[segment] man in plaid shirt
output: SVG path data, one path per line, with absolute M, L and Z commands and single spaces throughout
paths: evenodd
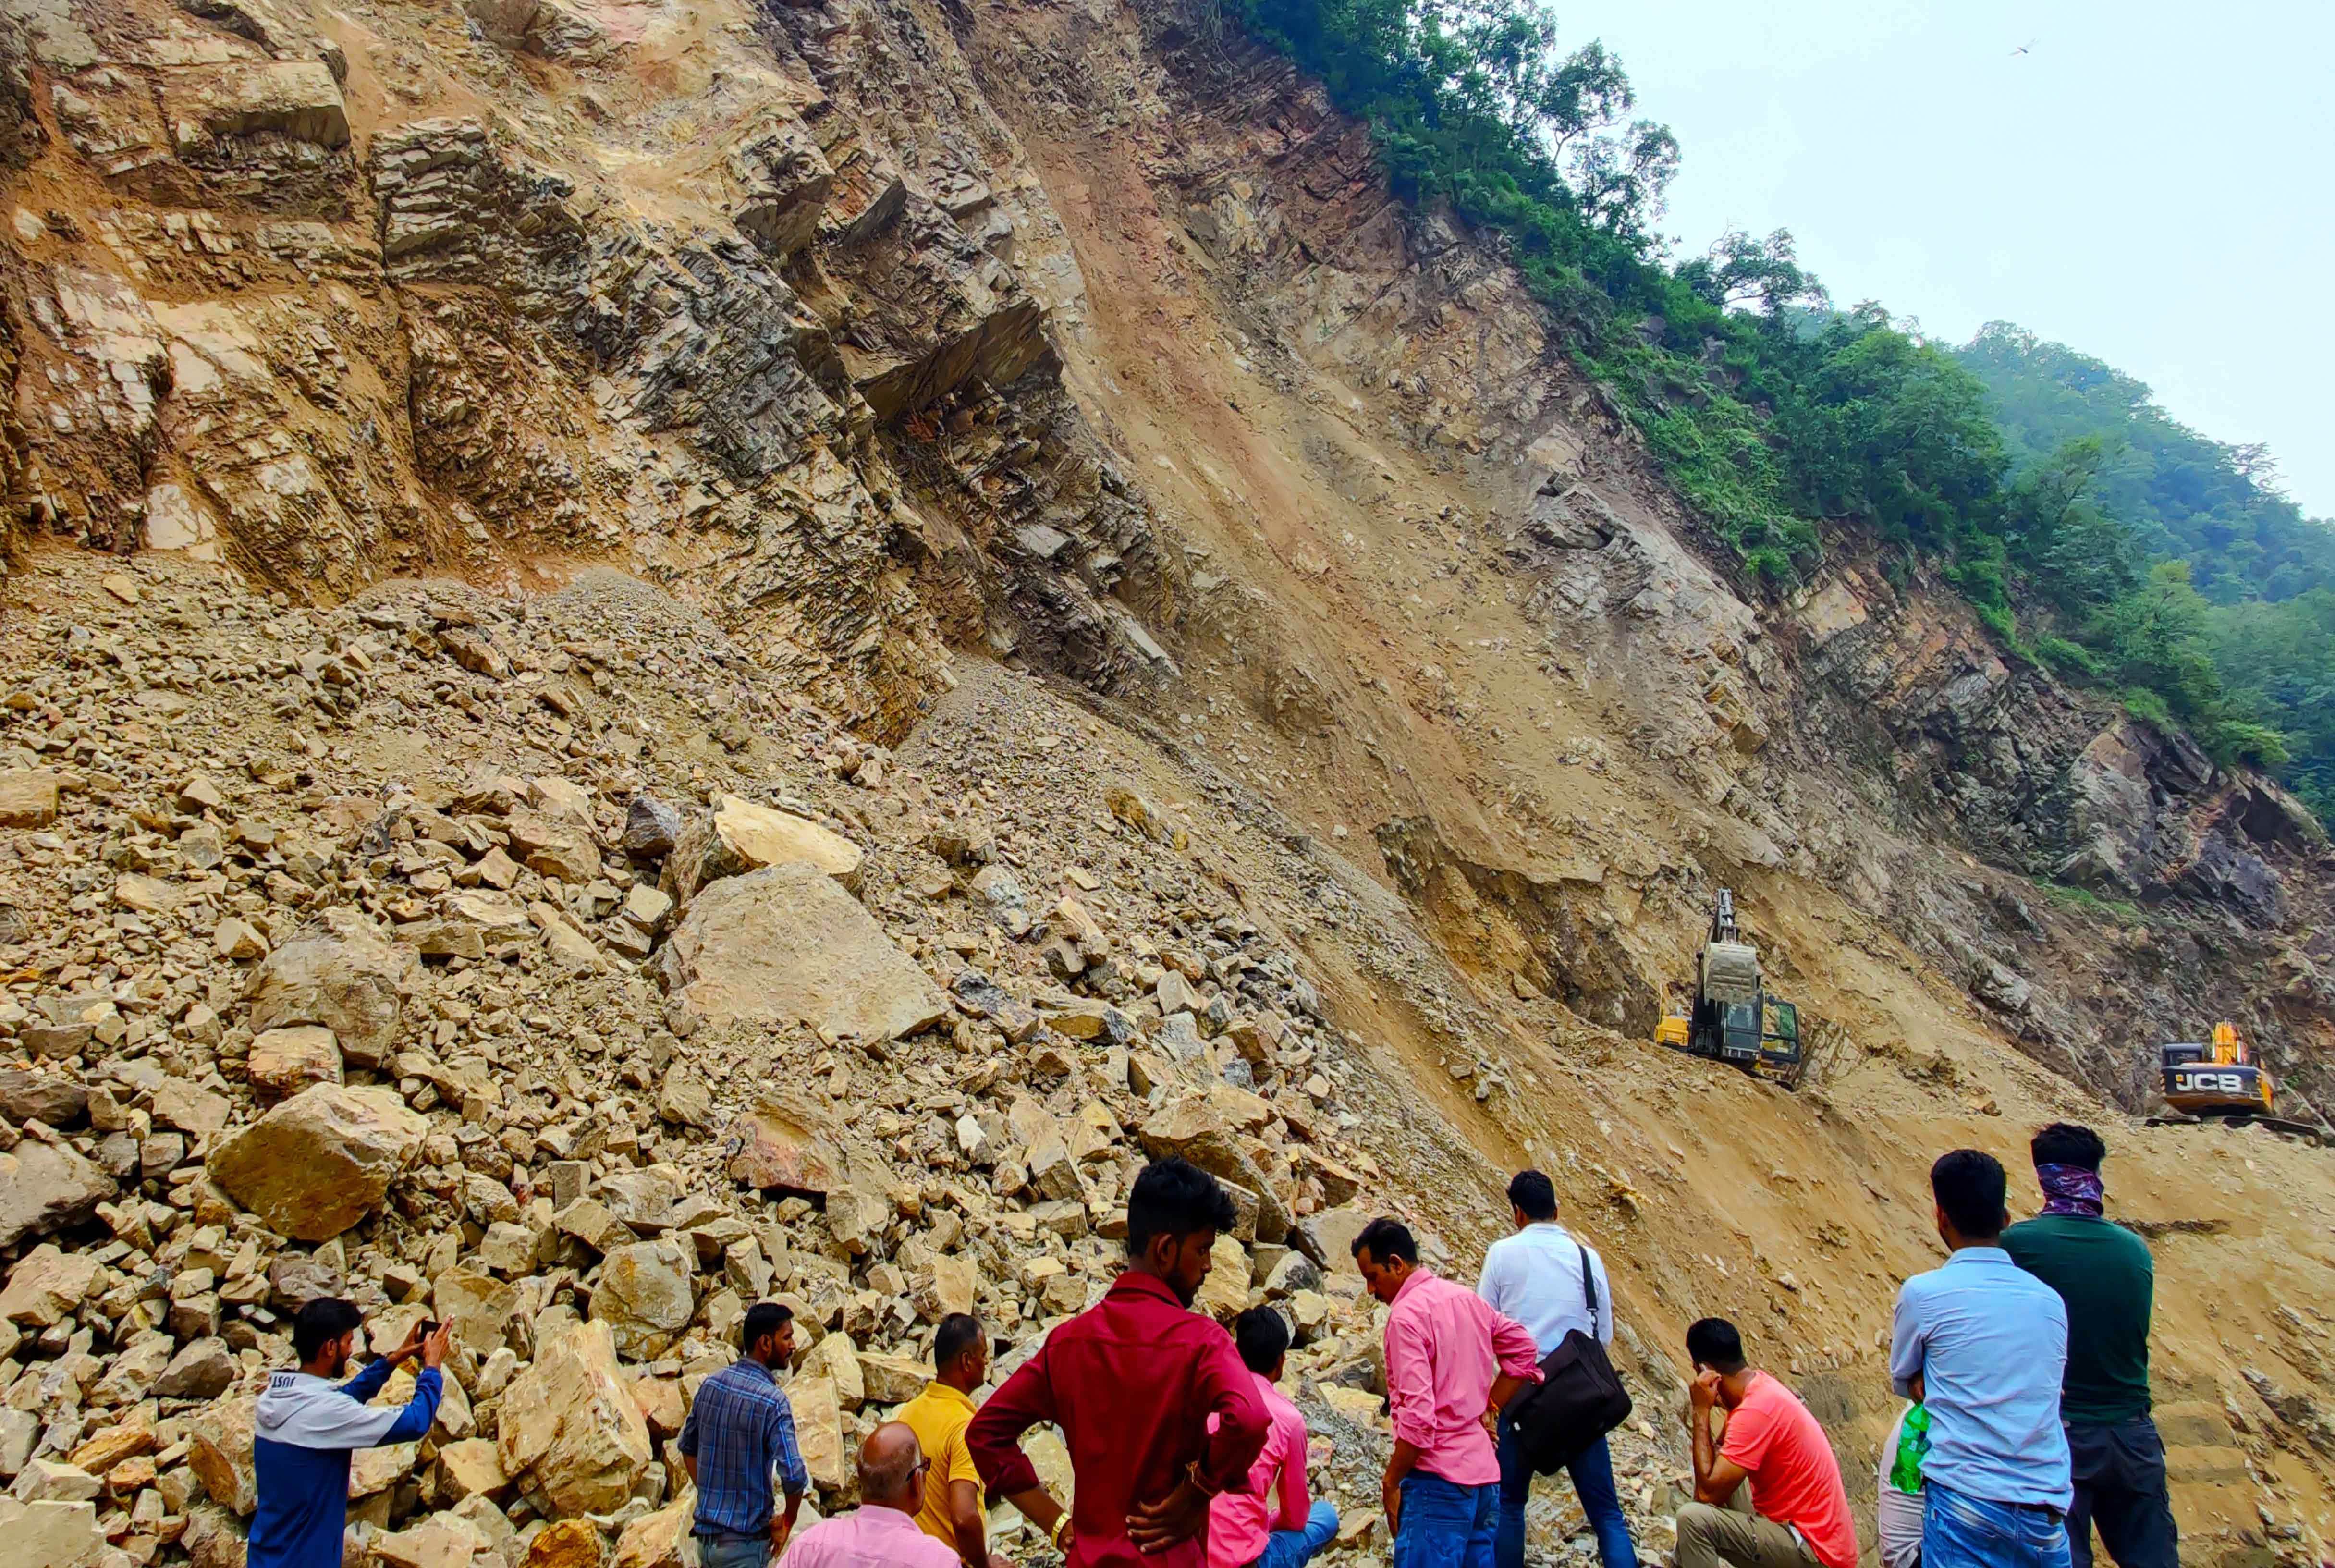
M 799 1450 L 790 1401 L 776 1383 L 772 1370 L 789 1361 L 794 1349 L 791 1310 L 777 1302 L 761 1302 L 749 1309 L 742 1324 L 743 1357 L 702 1382 L 677 1444 L 690 1477 L 698 1489 L 693 1534 L 699 1538 L 701 1568 L 761 1568 L 784 1550 L 809 1479 Z M 784 1515 L 774 1517 L 772 1477 L 774 1468 L 786 1494 Z

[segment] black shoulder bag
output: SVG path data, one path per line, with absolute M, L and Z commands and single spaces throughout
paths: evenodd
M 1511 1426 L 1533 1470 L 1545 1476 L 1561 1469 L 1630 1417 L 1633 1406 L 1596 1334 L 1573 1329 L 1540 1362 L 1544 1381 L 1518 1391 L 1501 1416 Z M 1581 1252 L 1584 1294 L 1594 1330 L 1598 1300 L 1587 1246 L 1577 1243 Z

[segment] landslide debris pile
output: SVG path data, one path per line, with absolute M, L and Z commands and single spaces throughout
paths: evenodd
M 1127 1186 L 1148 1155 L 1182 1153 L 1226 1179 L 1242 1206 L 1200 1304 L 1221 1316 L 1271 1300 L 1296 1329 L 1296 1373 L 1356 1539 L 1367 1534 L 1384 1439 L 1375 1323 L 1345 1252 L 1379 1178 L 1342 1089 L 1361 1070 L 1298 965 L 1194 866 L 1189 828 L 1133 789 L 1095 782 L 1043 841 L 992 782 L 961 790 L 773 698 L 760 671 L 674 603 L 609 574 L 515 610 L 450 584 L 389 587 L 332 613 L 292 609 L 197 567 L 49 557 L 12 613 L 0 750 L 8 986 L 0 1047 L 0 1528 L 36 1528 L 57 1562 L 240 1563 L 256 1392 L 289 1359 L 288 1316 L 319 1292 L 355 1298 L 379 1350 L 426 1315 L 457 1325 L 448 1393 L 428 1439 L 359 1456 L 351 1513 L 366 1560 L 399 1568 L 678 1560 L 690 1500 L 672 1443 L 698 1381 L 730 1359 L 745 1304 L 772 1295 L 796 1309 L 803 1353 L 789 1385 L 821 1507 L 848 1503 L 855 1438 L 923 1385 L 931 1324 L 974 1310 L 1010 1347 L 998 1375 L 1109 1281 Z

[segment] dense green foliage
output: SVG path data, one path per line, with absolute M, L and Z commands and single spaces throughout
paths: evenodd
M 2034 586 L 2050 614 L 2078 629 L 2087 651 L 2108 655 L 2077 674 L 2158 693 L 2175 718 L 2189 723 L 2223 755 L 2275 766 L 2323 818 L 2335 816 L 2335 528 L 2306 517 L 2273 487 L 2265 452 L 2222 445 L 2179 424 L 2152 401 L 2147 387 L 2098 361 L 2003 323 L 1990 324 L 1958 357 L 1981 380 L 2019 472 L 2016 487 L 2035 497 L 2029 516 L 2058 515 L 2058 530 L 2030 541 Z M 2133 583 L 2136 561 L 2156 559 L 2146 584 Z
M 2097 506 L 2132 530 L 2139 547 L 2151 557 L 2185 559 L 2201 593 L 2218 605 L 2287 600 L 2313 588 L 2335 588 L 2335 528 L 2310 518 L 2272 486 L 2272 464 L 2262 447 L 2225 447 L 2181 425 L 2153 402 L 2148 387 L 2099 362 L 2004 323 L 1990 324 L 1957 357 L 1984 382 L 2012 457 L 2023 464 L 2041 460 L 2069 440 L 2094 440 L 2101 445 L 2090 493 Z
M 1836 312 L 1819 283 L 1798 266 L 1789 233 L 1724 235 L 1707 255 L 1671 266 L 1653 227 L 1680 152 L 1667 128 L 1641 118 L 1622 63 L 1594 43 L 1564 54 L 1548 0 L 1189 0 L 1215 5 L 1323 82 L 1336 104 L 1371 124 L 1397 192 L 1505 235 L 1514 261 L 1584 369 L 1607 384 L 1637 421 L 1675 487 L 1766 585 L 1797 582 L 1821 559 L 1826 537 L 1876 536 L 1905 566 L 1927 565 L 1957 586 L 2010 653 L 2119 696 L 2136 717 L 2188 729 L 2220 759 L 2282 769 L 2324 816 L 2335 807 L 2335 532 L 2276 495 L 2261 450 L 2224 447 L 2181 427 L 2151 402 L 2146 387 L 2076 353 L 1997 324 L 1957 353 L 1868 304 Z

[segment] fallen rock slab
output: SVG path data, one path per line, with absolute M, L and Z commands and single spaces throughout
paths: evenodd
M 307 1089 L 218 1145 L 208 1157 L 208 1174 L 228 1195 L 286 1235 L 305 1242 L 323 1242 L 348 1229 L 382 1203 L 391 1182 L 404 1171 L 421 1145 L 430 1125 L 389 1088 L 317 1085 Z
M 253 1040 L 246 1068 L 246 1078 L 265 1099 L 281 1099 L 316 1083 L 339 1084 L 342 1080 L 342 1056 L 332 1031 L 317 1025 L 297 1025 L 265 1031 Z
M 792 862 L 717 881 L 699 893 L 662 953 L 667 988 L 710 1022 L 806 1023 L 829 1035 L 872 1039 L 902 1039 L 937 1023 L 949 1011 L 945 996 L 851 895 L 814 866 Z
M 115 1196 L 116 1181 L 102 1167 L 70 1148 L 25 1138 L 11 1152 L 0 1152 L 0 1248 L 12 1246 L 28 1236 L 44 1235 L 92 1218 L 99 1205 Z
M 857 845 L 814 822 L 781 809 L 756 805 L 735 796 L 723 795 L 716 810 L 697 816 L 684 827 L 671 852 L 665 873 L 665 889 L 684 905 L 701 889 L 717 881 L 768 866 L 790 864 L 811 865 L 855 894 L 859 886 L 864 856 Z
M 388 943 L 356 932 L 343 935 L 311 930 L 279 946 L 256 971 L 249 990 L 249 1025 L 257 1034 L 296 1025 L 314 1025 L 330 1031 L 342 1055 L 354 1065 L 375 1069 L 385 1063 L 395 1044 L 414 956 Z
M 55 821 L 60 808 L 57 774 L 46 769 L 17 769 L 0 771 L 0 827 L 17 828 L 43 828 Z
M 544 1348 L 531 1365 L 514 1379 L 500 1402 L 496 1443 L 506 1473 L 560 1514 L 610 1513 L 621 1506 L 654 1457 L 646 1427 L 619 1370 L 613 1332 L 606 1321 L 575 1324 Z

